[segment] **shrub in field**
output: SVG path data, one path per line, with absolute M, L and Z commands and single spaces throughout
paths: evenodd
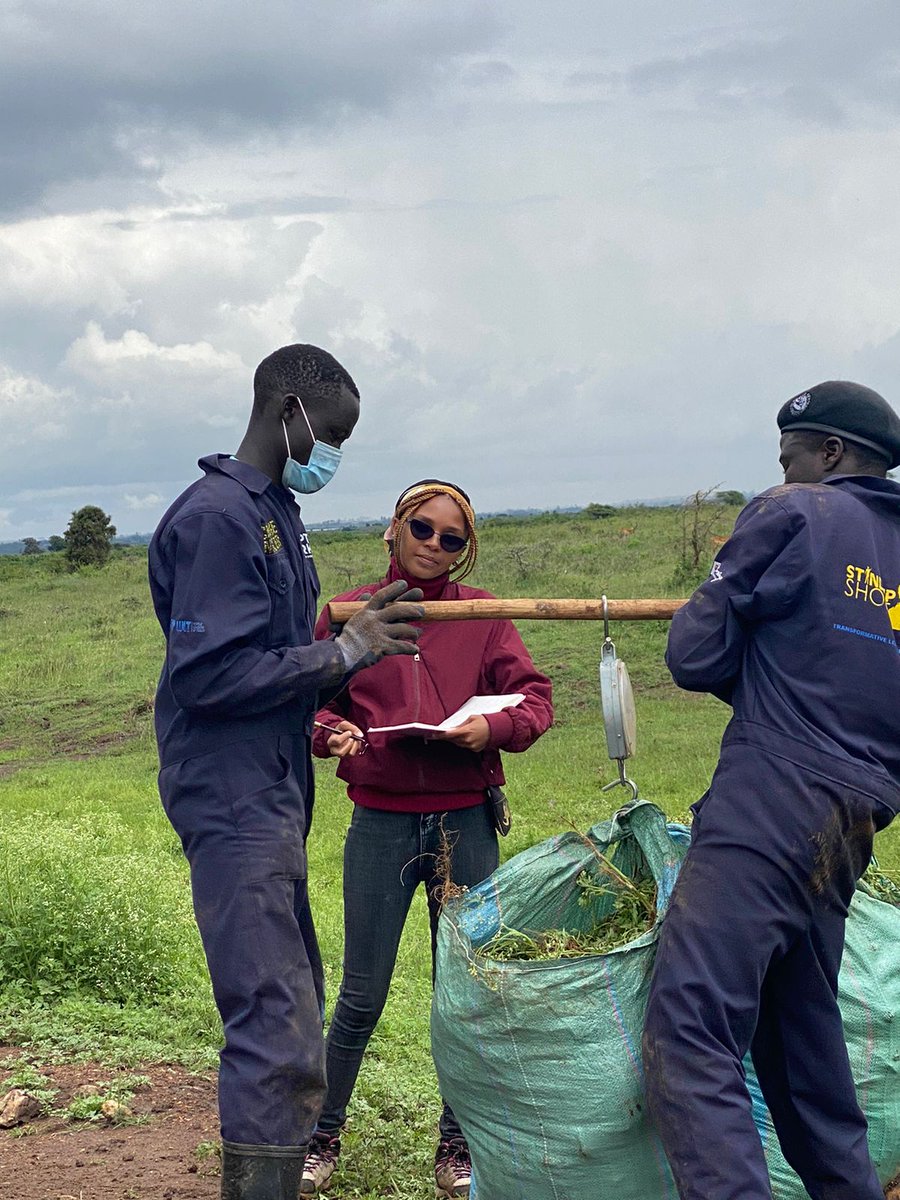
M 128 1106 L 134 1095 L 135 1091 L 148 1085 L 150 1081 L 147 1075 L 130 1075 L 88 1086 L 72 1098 L 67 1106 L 56 1114 L 66 1119 L 80 1121 L 98 1121 L 102 1119 L 112 1122 L 134 1121 Z
M 9 1072 L 0 1087 L 0 1097 L 4 1097 L 14 1089 L 21 1089 L 38 1101 L 44 1111 L 48 1108 L 58 1093 L 50 1078 L 37 1069 L 29 1058 L 23 1055 L 19 1058 L 6 1060 L 2 1067 Z
M 714 500 L 718 503 L 724 505 L 742 507 L 747 503 L 747 496 L 741 491 L 733 489 L 720 490 L 715 493 Z
M 588 518 L 593 520 L 609 518 L 616 515 L 617 509 L 611 505 L 593 502 L 587 505 L 583 511 L 583 515 Z
M 97 506 L 89 505 L 74 512 L 64 535 L 66 558 L 71 571 L 84 566 L 103 566 L 109 558 L 112 540 L 115 536 L 117 530 L 111 523 L 110 517 Z
M 715 488 L 700 489 L 685 500 L 680 509 L 680 546 L 679 565 L 686 569 L 696 571 L 702 566 L 707 564 L 709 557 L 709 538 L 713 531 L 720 525 L 725 505 L 715 499 L 719 494 Z
M 135 845 L 135 836 L 119 820 L 105 813 L 65 820 L 37 815 L 26 825 L 9 818 L 0 822 L 0 988 L 45 1001 L 76 993 L 119 1003 L 131 1001 L 153 1002 L 192 985 L 201 973 L 202 955 L 193 923 L 184 869 L 154 840 Z

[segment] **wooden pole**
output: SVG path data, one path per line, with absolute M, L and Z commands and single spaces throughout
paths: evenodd
M 465 599 L 449 601 L 421 601 L 425 611 L 424 620 L 429 621 L 487 619 L 540 620 L 603 620 L 603 602 L 598 599 L 535 599 L 527 598 L 497 599 Z M 611 600 L 607 602 L 610 621 L 635 620 L 670 620 L 674 614 L 687 601 L 683 599 L 647 599 Z M 363 602 L 330 602 L 329 617 L 332 622 L 340 624 L 346 621 L 363 606 Z

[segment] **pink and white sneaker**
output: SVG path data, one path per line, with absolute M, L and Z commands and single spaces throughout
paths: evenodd
M 325 1190 L 336 1168 L 341 1148 L 340 1136 L 317 1132 L 312 1137 L 306 1154 L 300 1188 L 300 1196 L 317 1196 Z
M 471 1164 L 468 1146 L 461 1136 L 440 1139 L 435 1158 L 435 1192 L 436 1200 L 456 1200 L 469 1197 L 471 1181 Z

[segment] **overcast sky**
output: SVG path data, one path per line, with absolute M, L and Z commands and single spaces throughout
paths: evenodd
M 110 0 L 0 0 L 0 540 L 62 532 L 74 508 L 99 503 L 123 532 L 152 529 L 168 502 L 196 476 L 199 455 L 235 449 L 247 419 L 255 364 L 278 345 L 300 340 L 325 346 L 347 366 L 362 392 L 362 416 L 334 483 L 303 505 L 309 521 L 385 513 L 404 484 L 427 474 L 459 480 L 481 510 L 679 495 L 712 484 L 755 491 L 779 480 L 774 414 L 786 398 L 823 378 L 855 378 L 900 401 L 900 13 L 896 1 L 677 0 L 493 0 L 284 0 L 115 3 Z

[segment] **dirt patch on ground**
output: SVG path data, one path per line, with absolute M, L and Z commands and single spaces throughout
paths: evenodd
M 22 1130 L 0 1130 L 0 1200 L 215 1200 L 219 1195 L 219 1157 L 210 1151 L 219 1138 L 214 1075 L 193 1075 L 178 1067 L 150 1066 L 119 1071 L 94 1064 L 37 1066 L 60 1092 L 52 1104 L 59 1109 L 66 1106 L 78 1088 L 105 1083 L 122 1075 L 144 1074 L 150 1081 L 138 1089 L 129 1103 L 133 1123 L 67 1121 L 54 1115 L 37 1118 Z M 0 1081 L 7 1079 L 3 1061 L 18 1056 L 19 1050 L 0 1046 Z M 886 1192 L 886 1200 L 900 1200 L 900 1175 Z
M 133 732 L 115 732 L 88 737 L 69 732 L 52 735 L 52 756 L 29 757 L 0 764 L 0 780 L 9 778 L 22 769 L 44 767 L 56 762 L 61 756 L 73 761 L 84 761 L 102 755 L 114 755 L 125 750 L 130 742 L 134 741 L 140 734 Z M 20 743 L 10 739 L 8 743 L 0 745 L 0 750 L 16 748 Z
M 55 1108 L 65 1108 L 78 1088 L 105 1083 L 121 1075 L 140 1073 L 149 1077 L 149 1083 L 140 1087 L 128 1103 L 132 1116 L 123 1124 L 100 1119 L 96 1121 L 72 1121 L 53 1116 L 37 1117 L 25 1130 L 0 1130 L 0 1200 L 202 1200 L 211 1200 L 219 1195 L 219 1158 L 209 1152 L 219 1135 L 213 1075 L 193 1075 L 178 1067 L 150 1066 L 120 1072 L 93 1064 L 37 1066 L 60 1092 L 53 1102 Z M 0 1051 L 0 1079 L 6 1079 L 3 1061 L 19 1053 L 8 1048 Z
M 116 748 L 121 747 L 136 735 L 125 732 L 112 732 L 86 737 L 79 731 L 65 731 L 54 735 L 52 741 L 54 755 L 64 755 L 73 760 L 77 761 L 108 753 Z

